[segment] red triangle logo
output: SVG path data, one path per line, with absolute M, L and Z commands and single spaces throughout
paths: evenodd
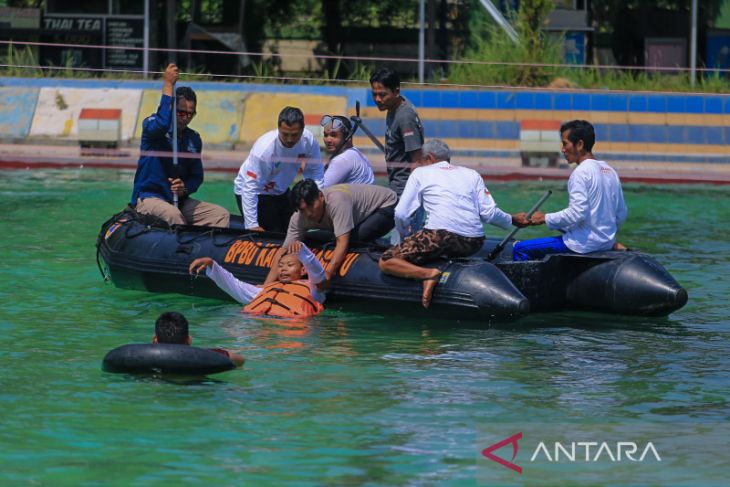
M 523 433 L 520 432 L 507 438 L 486 448 L 482 451 L 482 455 L 487 458 L 498 463 L 503 466 L 515 471 L 520 474 L 522 474 L 522 468 L 516 464 L 512 463 L 516 457 L 519 448 L 518 441 L 523 438 Z M 508 461 L 492 453 L 509 444 L 512 444 L 513 448 L 512 460 Z

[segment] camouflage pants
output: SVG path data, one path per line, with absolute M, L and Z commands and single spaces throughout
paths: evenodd
M 382 254 L 381 259 L 385 261 L 394 258 L 400 258 L 417 265 L 433 260 L 441 256 L 452 257 L 464 257 L 475 254 L 482 246 L 486 237 L 466 237 L 444 230 L 422 229 L 404 239 L 401 243 L 390 248 Z

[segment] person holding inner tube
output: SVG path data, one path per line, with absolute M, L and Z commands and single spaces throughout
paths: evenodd
M 161 99 L 156 113 L 145 119 L 143 123 L 140 149 L 141 153 L 134 179 L 134 186 L 130 204 L 141 214 L 151 214 L 164 220 L 169 224 L 183 224 L 219 227 L 229 227 L 230 213 L 220 206 L 190 198 L 191 194 L 195 193 L 203 182 L 203 168 L 201 160 L 202 142 L 200 135 L 188 127 L 196 113 L 196 93 L 189 87 L 175 87 L 179 75 L 178 66 L 169 63 L 163 75 L 163 87 Z M 177 123 L 178 147 L 179 155 L 177 165 L 169 155 L 173 150 L 173 123 Z M 177 98 L 177 113 L 172 113 L 173 89 Z M 178 207 L 174 206 L 173 192 L 178 195 Z
M 367 157 L 354 147 L 352 141 L 352 123 L 347 117 L 336 115 L 324 115 L 320 122 L 323 129 L 323 139 L 326 151 L 330 154 L 330 161 L 325 164 L 324 181 L 324 188 L 338 184 L 373 184 L 375 180 L 371 164 Z
M 304 239 L 308 230 L 313 229 L 332 231 L 336 239 L 335 248 L 325 271 L 326 278 L 323 287 L 327 287 L 345 259 L 350 242 L 372 242 L 388 233 L 394 226 L 393 214 L 397 200 L 396 192 L 384 187 L 367 184 L 340 184 L 320 190 L 312 179 L 303 179 L 293 187 L 290 194 L 291 202 L 296 211 L 291 217 L 286 237 L 282 247 L 273 259 L 272 268 L 265 282 L 271 282 L 275 277 L 277 262 L 290 242 Z
M 547 214 L 537 211 L 531 217 L 531 225 L 546 225 L 549 229 L 561 231 L 562 235 L 521 241 L 513 246 L 513 261 L 538 260 L 549 254 L 560 253 L 574 253 L 583 254 L 614 249 L 625 251 L 625 247 L 616 241 L 616 234 L 627 218 L 628 210 L 624 200 L 620 180 L 616 172 L 605 162 L 596 160 L 592 152 L 595 141 L 595 132 L 593 126 L 585 120 L 574 120 L 563 124 L 560 128 L 562 146 L 561 151 L 568 163 L 577 164 L 568 181 L 569 206 L 561 211 Z
M 303 177 L 313 179 L 319 187 L 323 186 L 323 168 L 318 141 L 312 133 L 305 128 L 304 116 L 301 109 L 287 106 L 280 113 L 278 119 L 278 129 L 269 131 L 257 139 L 240 169 L 234 181 L 234 192 L 239 209 L 244 219 L 245 228 L 257 231 L 268 231 L 284 233 L 293 211 L 288 196 L 290 187 L 303 164 Z
M 497 207 L 480 174 L 471 169 L 451 164 L 449 147 L 442 140 L 432 139 L 423 144 L 421 165 L 412 172 L 395 210 L 396 227 L 403 238 L 402 242 L 386 250 L 380 258 L 379 267 L 386 275 L 423 280 L 422 306 L 429 307 L 434 289 L 441 275 L 440 269 L 420 266 L 441 256 L 454 257 L 465 257 L 473 254 L 481 248 L 486 238 L 482 222 L 508 229 L 512 225 L 523 227 L 529 225 L 525 213 L 508 214 Z M 426 214 L 425 227 L 410 235 L 412 217 L 422 204 Z
M 240 303 L 245 305 L 244 311 L 248 313 L 285 318 L 302 318 L 318 315 L 324 308 L 325 294 L 319 289 L 326 276 L 321 264 L 307 246 L 298 241 L 293 241 L 282 247 L 286 253 L 273 265 L 276 274 L 274 279 L 266 281 L 262 287 L 240 281 L 228 271 L 208 257 L 198 258 L 189 265 L 189 274 L 197 274 L 205 269 L 206 276 L 212 279 L 216 285 Z
M 189 325 L 187 320 L 184 315 L 176 312 L 164 312 L 157 319 L 155 325 L 155 334 L 152 339 L 152 344 L 171 344 L 192 345 L 192 339 L 189 333 Z M 227 357 L 238 367 L 242 366 L 245 361 L 244 357 L 237 353 L 227 350 L 219 348 L 207 349 Z

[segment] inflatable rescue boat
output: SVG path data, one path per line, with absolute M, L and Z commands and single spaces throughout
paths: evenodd
M 665 316 L 682 307 L 687 301 L 687 293 L 652 256 L 636 251 L 611 251 L 586 255 L 554 254 L 539 261 L 515 262 L 511 260 L 512 248 L 511 242 L 490 262 L 486 258 L 500 241 L 488 238 L 481 252 L 469 258 L 436 261 L 429 265 L 444 271 L 434 292 L 431 307 L 426 310 L 421 305 L 422 282 L 383 275 L 378 266 L 378 259 L 385 247 L 354 244 L 350 249 L 328 292 L 326 307 L 351 311 L 396 315 L 441 317 L 453 320 L 475 320 L 482 321 L 516 319 L 528 313 L 573 310 L 629 315 Z M 97 260 L 103 275 L 121 288 L 229 299 L 211 280 L 203 276 L 193 277 L 188 274 L 188 266 L 194 258 L 210 256 L 244 282 L 262 283 L 268 273 L 273 258 L 283 239 L 281 234 L 253 232 L 241 228 L 217 229 L 189 226 L 169 226 L 127 209 L 103 224 L 97 240 Z M 324 264 L 331 256 L 335 244 L 322 236 L 323 232 L 316 232 L 306 242 Z

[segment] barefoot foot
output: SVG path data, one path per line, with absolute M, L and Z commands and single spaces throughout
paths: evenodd
M 440 279 L 442 273 L 437 269 L 432 269 L 432 272 L 430 276 L 423 279 L 423 285 L 422 304 L 424 308 L 429 308 L 433 292 Z

